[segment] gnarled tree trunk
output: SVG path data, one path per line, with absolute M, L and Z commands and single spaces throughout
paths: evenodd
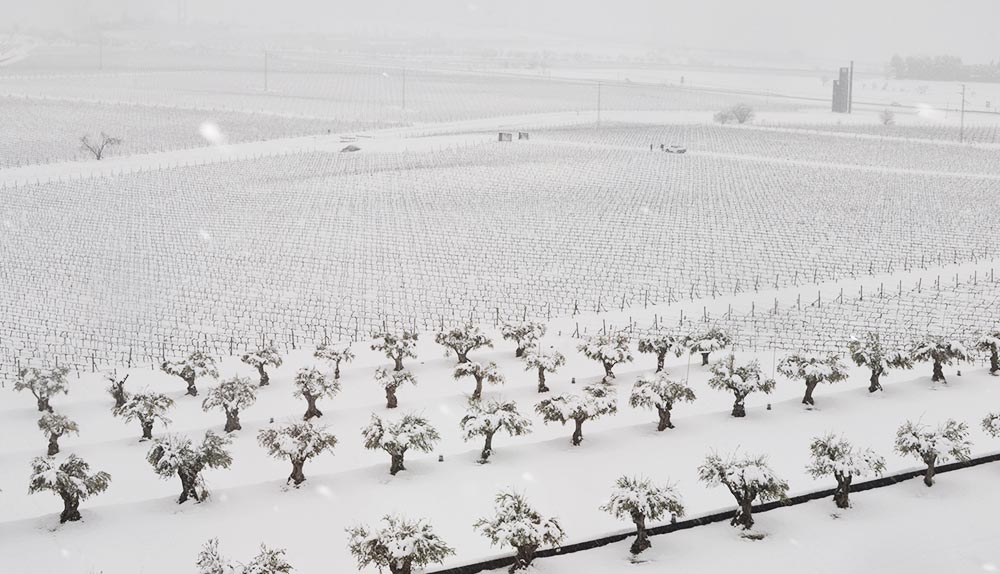
M 932 382 L 941 382 L 946 384 L 946 380 L 943 371 L 942 364 L 938 361 L 934 361 L 933 365 L 933 369 Z
M 197 489 L 197 475 L 192 475 L 184 472 L 178 471 L 178 476 L 182 483 L 182 492 L 178 500 L 178 504 L 182 504 L 192 497 L 197 502 L 201 502 L 202 498 Z
M 468 363 L 469 361 L 467 355 L 470 350 L 461 350 L 453 348 L 456 354 L 457 358 L 459 364 Z
M 802 404 L 811 405 L 815 404 L 813 397 L 812 397 L 814 390 L 818 384 L 818 381 L 807 379 L 806 378 L 805 385 L 806 388 L 804 396 L 802 400 Z
M 141 420 L 140 422 L 142 430 L 142 440 L 147 440 L 152 439 L 152 429 L 154 424 L 152 420 Z
M 1000 352 L 994 347 L 991 352 L 990 357 L 990 375 L 996 375 L 1000 370 Z
M 304 420 L 307 421 L 315 417 L 322 417 L 323 413 L 316 407 L 316 402 L 317 398 L 311 395 L 303 393 L 303 395 L 307 402 L 307 409 L 304 415 Z
M 53 412 L 52 408 L 49 404 L 49 400 L 48 396 L 43 398 L 37 398 L 37 408 L 39 412 Z
M 292 472 L 286 482 L 290 482 L 297 486 L 306 480 L 303 470 L 305 460 L 296 460 L 292 459 Z
M 708 352 L 703 352 L 701 353 L 702 361 L 702 366 L 707 366 L 709 363 L 709 357 L 710 353 Z
M 412 574 L 412 558 L 406 557 L 398 561 L 392 559 L 389 563 L 390 574 Z
M 198 396 L 198 391 L 195 384 L 195 376 L 191 375 L 183 378 L 187 385 L 187 389 L 186 394 L 192 396 Z
M 604 380 L 606 381 L 610 379 L 614 379 L 615 377 L 613 370 L 614 364 L 604 361 L 603 366 L 605 371 L 605 375 Z
M 836 477 L 838 484 L 834 494 L 834 500 L 838 508 L 846 509 L 850 507 L 849 496 L 851 483 L 853 478 L 850 474 L 846 476 L 838 476 Z
M 477 401 L 481 399 L 481 397 L 483 386 L 483 378 L 480 376 L 475 376 L 476 386 L 474 391 L 472 395 L 472 399 Z
M 527 569 L 533 560 L 537 549 L 537 545 L 525 545 L 516 547 L 515 561 L 509 569 L 508 572 L 512 574 L 518 570 L 523 569 Z
M 734 403 L 731 415 L 732 417 L 741 418 L 746 416 L 745 405 L 744 403 L 745 397 L 737 397 Z
M 538 392 L 541 393 L 548 392 L 550 389 L 546 386 L 545 369 L 542 367 L 538 367 Z
M 739 507 L 731 522 L 732 525 L 741 527 L 748 530 L 753 527 L 754 521 L 752 515 L 752 500 L 744 498 L 744 499 L 739 500 Z
M 52 456 L 59 453 L 59 447 L 58 442 L 60 435 L 55 433 L 51 433 L 49 437 L 48 444 L 47 455 Z
M 395 387 L 390 386 L 385 388 L 385 392 L 387 403 L 387 408 L 392 409 L 398 407 L 398 401 L 395 392 Z
M 872 368 L 870 378 L 870 384 L 868 389 L 871 394 L 877 391 L 883 390 L 883 389 L 880 383 L 880 377 L 882 373 L 882 368 Z
M 340 380 L 341 372 L 340 370 L 341 360 L 339 359 L 335 361 L 335 368 L 334 377 L 336 380 Z
M 632 518 L 637 530 L 637 536 L 630 548 L 630 552 L 633 554 L 638 554 L 652 546 L 651 542 L 648 539 L 645 523 L 645 516 L 638 513 L 633 513 Z
M 390 474 L 393 475 L 397 474 L 400 470 L 405 470 L 404 463 L 404 454 L 391 454 L 391 461 Z
M 265 369 L 265 365 L 260 363 L 257 368 L 259 375 L 259 387 L 267 386 L 269 383 L 269 376 Z
M 515 352 L 515 358 L 519 358 L 523 357 L 526 351 L 525 347 L 519 344 L 516 349 Z
M 657 429 L 659 431 L 663 431 L 668 428 L 675 428 L 671 421 L 671 407 L 665 407 L 663 408 L 658 408 L 659 423 Z
M 403 356 L 404 355 L 400 354 L 393 357 L 395 365 L 394 367 L 394 371 L 400 371 L 404 370 L 403 361 Z
M 583 439 L 582 428 L 583 423 L 586 419 L 574 419 L 575 427 L 572 437 L 571 441 L 573 446 L 577 446 L 581 444 Z
M 64 523 L 68 521 L 77 521 L 81 519 L 81 516 L 79 512 L 79 498 L 69 493 L 59 492 L 60 496 L 62 499 L 64 504 L 64 508 L 60 515 L 60 523 Z
M 486 434 L 484 447 L 481 453 L 481 457 L 480 462 L 485 463 L 488 459 L 492 452 L 492 441 L 495 433 L 490 433 Z
M 934 478 L 936 471 L 935 465 L 936 463 L 936 456 L 926 456 L 922 458 L 927 466 L 923 481 L 927 487 L 932 487 L 934 483 Z
M 666 351 L 657 353 L 657 367 L 655 372 L 658 373 L 663 371 L 665 362 Z
M 238 409 L 226 409 L 225 411 L 227 419 L 224 429 L 225 433 L 230 433 L 242 429 L 239 419 L 239 413 Z

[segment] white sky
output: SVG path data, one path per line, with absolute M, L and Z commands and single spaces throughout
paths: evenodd
M 157 13 L 165 19 L 174 17 L 177 1 L 187 2 L 191 17 L 235 26 L 270 29 L 337 32 L 354 28 L 446 37 L 457 32 L 468 38 L 480 33 L 493 39 L 500 31 L 517 37 L 554 38 L 570 46 L 577 41 L 583 51 L 602 44 L 629 44 L 648 49 L 679 46 L 706 49 L 736 50 L 877 62 L 885 61 L 893 53 L 958 55 L 971 64 L 1000 60 L 1000 41 L 996 40 L 1000 19 L 1000 0 L 520 0 L 0 0 L 0 12 L 9 25 L 81 28 L 94 21 L 123 14 L 146 15 Z

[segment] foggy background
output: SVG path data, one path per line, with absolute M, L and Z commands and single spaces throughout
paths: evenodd
M 966 64 L 987 64 L 1000 58 L 1000 44 L 995 39 L 996 22 L 1000 21 L 1000 3 L 995 0 L 964 0 L 949 3 L 927 0 L 849 0 L 814 2 L 795 0 L 614 0 L 357 0 L 63 0 L 0 0 L 0 31 L 33 34 L 55 34 L 79 40 L 114 29 L 141 28 L 153 33 L 209 39 L 237 33 L 261 39 L 273 34 L 329 34 L 352 38 L 387 38 L 418 41 L 453 39 L 463 46 L 579 51 L 610 56 L 681 49 L 708 50 L 718 55 L 730 52 L 772 61 L 819 62 L 849 58 L 882 66 L 894 53 L 922 55 L 946 54 L 962 58 Z

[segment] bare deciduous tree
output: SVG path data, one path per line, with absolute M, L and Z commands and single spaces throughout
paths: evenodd
M 122 138 L 112 137 L 101 131 L 99 140 L 91 142 L 89 134 L 85 135 L 80 138 L 81 145 L 80 150 L 90 152 L 97 160 L 103 159 L 106 149 L 111 146 L 121 145 Z

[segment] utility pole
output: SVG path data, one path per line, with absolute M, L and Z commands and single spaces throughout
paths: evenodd
M 960 143 L 964 143 L 964 118 L 965 114 L 966 94 L 966 84 L 961 84 L 962 88 L 961 95 L 962 99 L 961 103 L 960 126 Z

